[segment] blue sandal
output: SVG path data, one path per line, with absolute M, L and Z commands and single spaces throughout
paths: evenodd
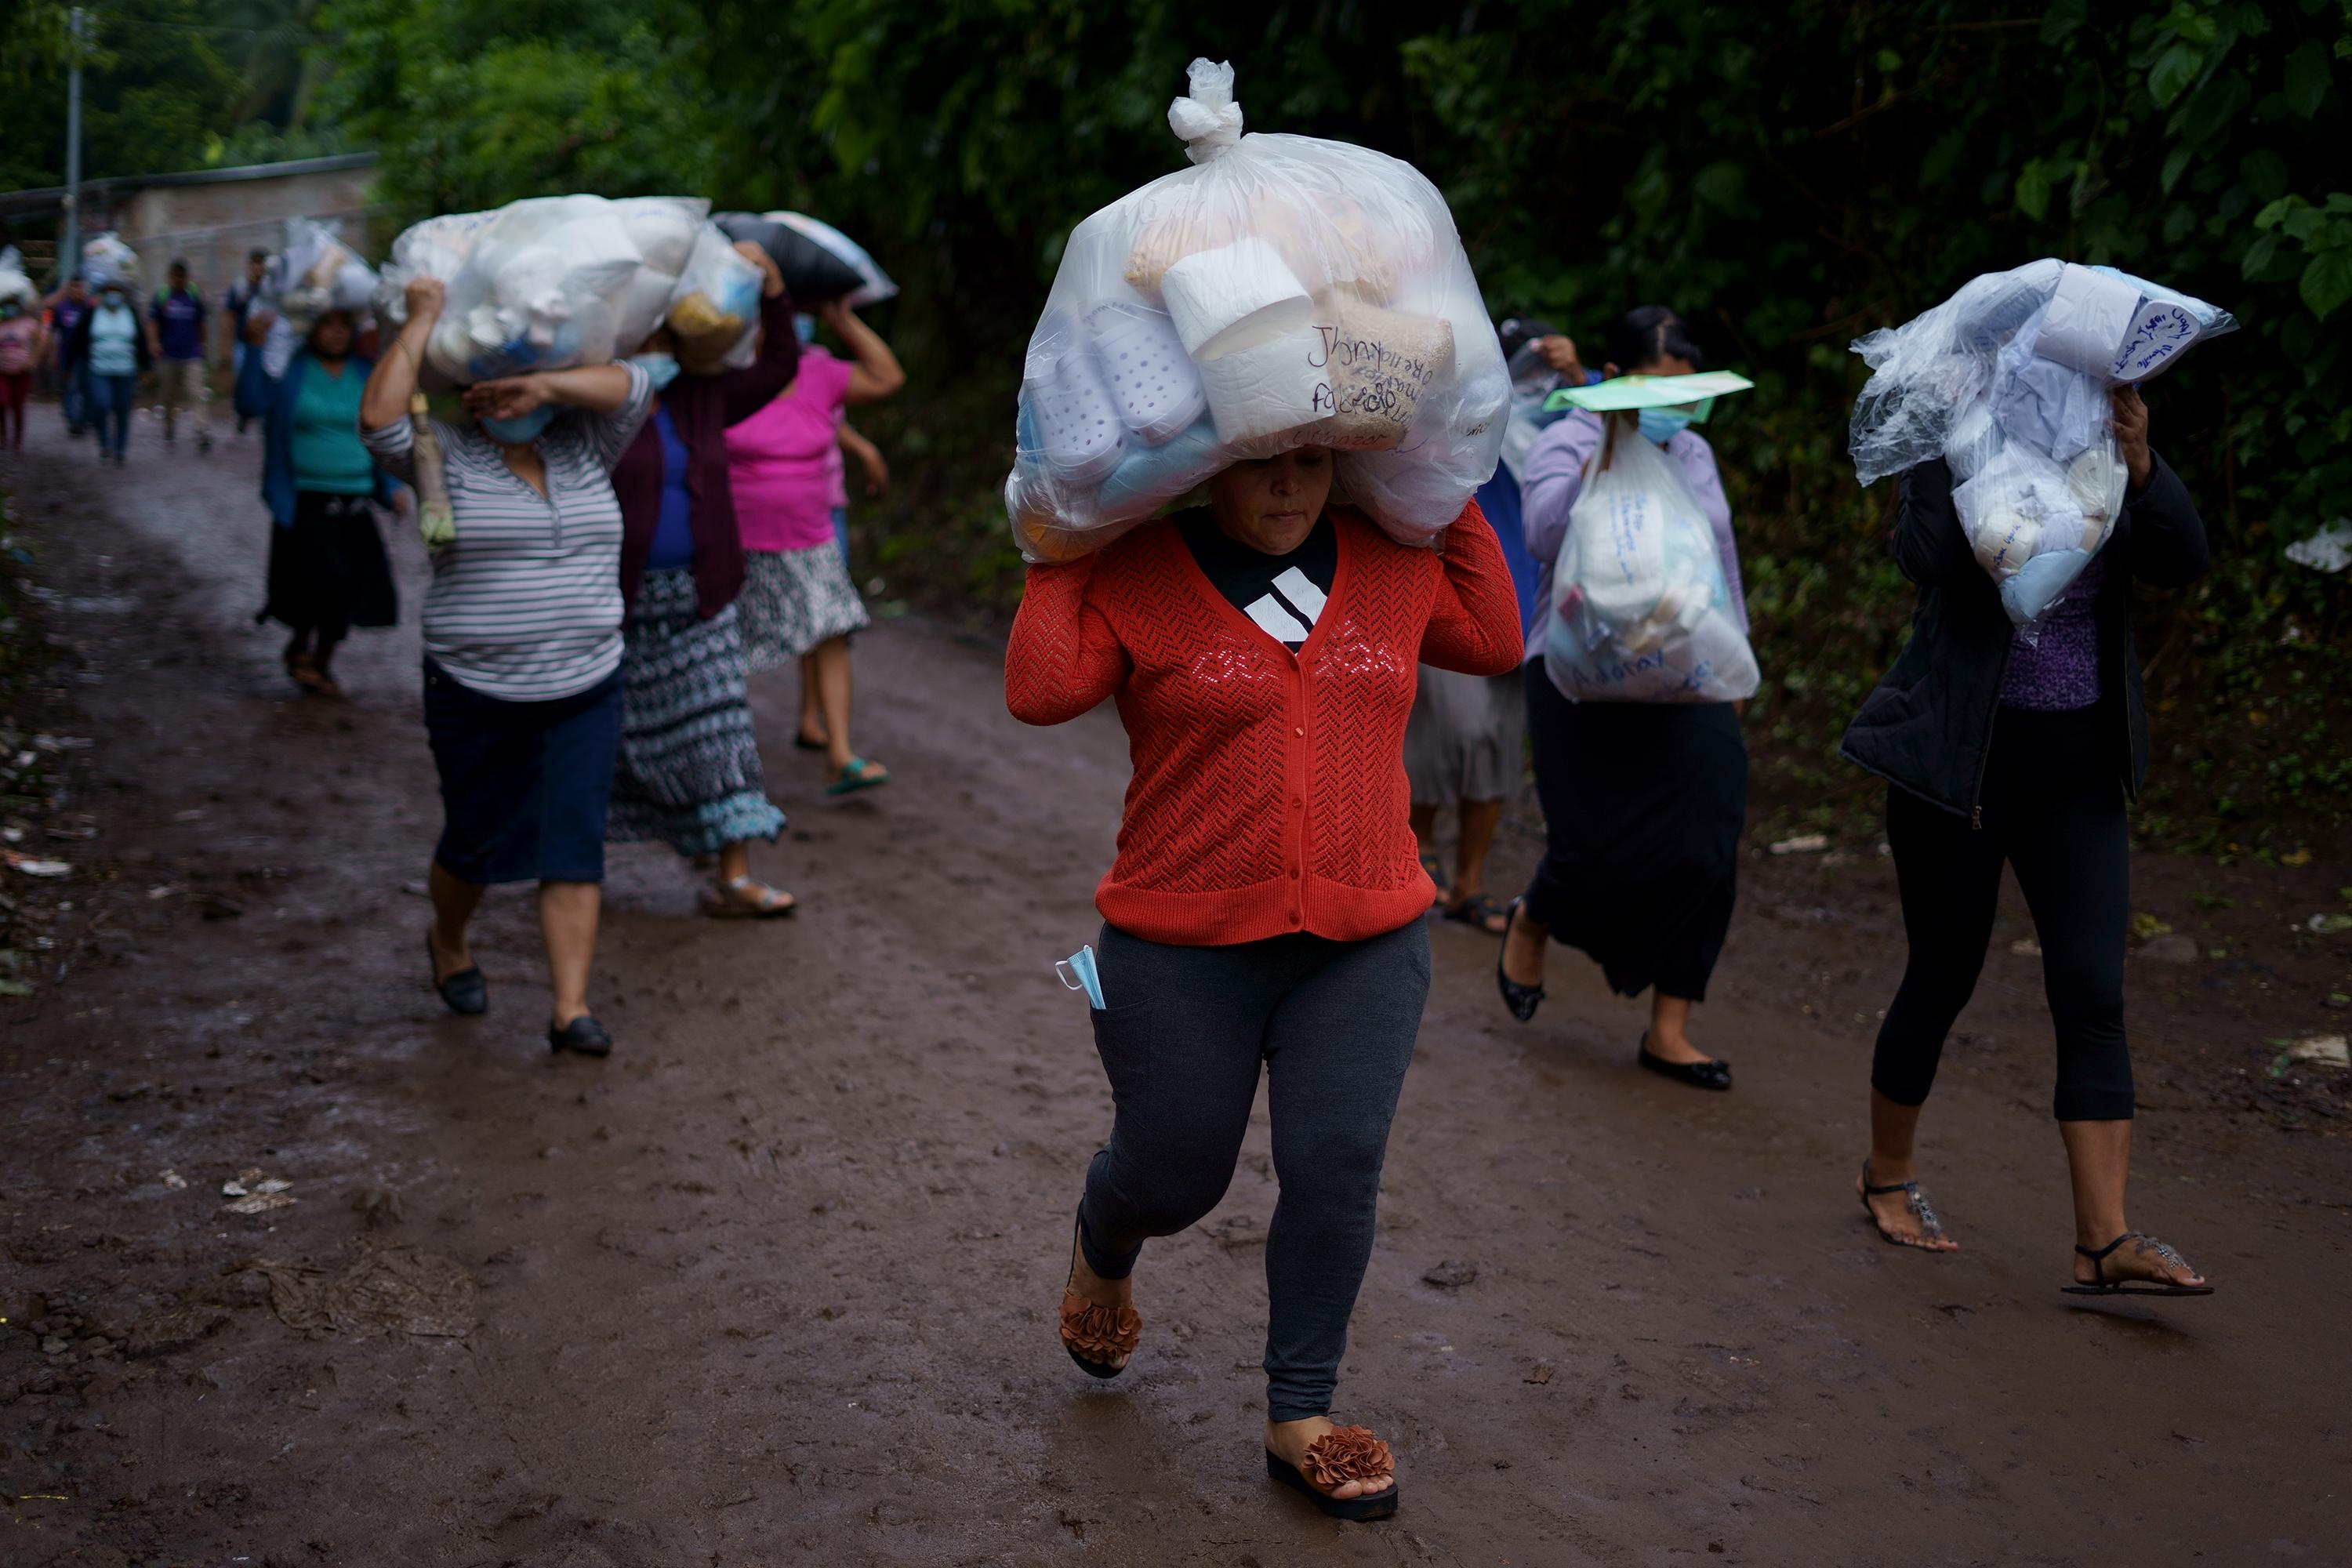
M 828 796 L 838 796 L 882 785 L 889 782 L 890 775 L 887 771 L 862 757 L 853 757 L 844 767 L 840 774 L 827 784 L 825 792 Z

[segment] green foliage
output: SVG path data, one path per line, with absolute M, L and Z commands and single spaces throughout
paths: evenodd
M 84 90 L 84 177 L 196 167 L 209 138 L 228 129 L 227 111 L 236 95 L 237 77 L 216 46 L 204 0 L 121 0 L 103 8 L 88 10 Z M 41 37 L 50 40 L 25 68 L 22 88 L 10 93 L 10 136 L 0 140 L 0 184 L 10 187 L 61 184 L 65 174 L 68 42 L 51 13 L 60 8 L 42 4 L 34 8 Z

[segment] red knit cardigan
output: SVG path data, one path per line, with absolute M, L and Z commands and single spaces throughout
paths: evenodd
M 1339 559 L 1328 603 L 1296 657 L 1234 606 L 1202 573 L 1174 525 L 1155 522 L 1076 563 L 1031 568 L 1006 657 L 1006 703 L 1016 719 L 1039 725 L 1069 721 L 1115 694 L 1133 763 L 1114 864 L 1097 889 L 1097 906 L 1110 924 L 1143 939 L 1180 945 L 1233 945 L 1302 930 L 1334 940 L 1360 940 L 1397 929 L 1427 911 L 1434 890 L 1417 857 L 1401 747 L 1422 664 L 1490 676 L 1515 669 L 1524 655 L 1515 591 L 1496 535 L 1473 503 L 1447 531 L 1443 551 L 1397 545 L 1356 513 L 1334 508 Z

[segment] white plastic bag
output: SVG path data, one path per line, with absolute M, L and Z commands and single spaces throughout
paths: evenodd
M 109 230 L 85 242 L 81 248 L 81 270 L 93 291 L 112 285 L 134 290 L 141 281 L 141 262 L 137 252 L 114 231 Z
M 298 332 L 306 332 L 320 314 L 334 309 L 363 315 L 371 309 L 380 283 L 374 270 L 341 241 L 338 225 L 298 217 L 287 220 L 285 246 L 267 268 L 257 303 L 287 320 Z
M 2206 302 L 2113 269 L 2043 258 L 2008 272 L 1982 275 L 1903 327 L 1873 332 L 1852 345 L 1874 372 L 1856 402 L 1849 438 L 1858 479 L 1865 485 L 1939 456 L 1947 460 L 1955 481 L 1954 500 L 1972 549 L 2000 586 L 2004 606 L 2028 643 L 2037 639 L 2040 620 L 2111 535 L 2124 499 L 2124 471 L 2110 427 L 2112 387 L 2147 381 L 2196 342 L 2235 330 L 2235 319 Z
M 415 276 L 436 276 L 447 286 L 443 312 L 428 345 L 425 370 L 435 385 L 461 384 L 532 371 L 604 363 L 635 351 L 663 321 L 685 314 L 700 369 L 749 363 L 760 280 L 759 268 L 730 247 L 706 217 L 709 203 L 698 197 L 643 197 L 614 201 L 589 195 L 521 200 L 492 212 L 437 216 L 413 226 L 396 239 L 377 295 L 378 313 L 395 326 L 406 321 L 404 289 Z
M 1570 515 L 1568 531 L 1554 568 L 1553 600 L 1544 668 L 1556 687 L 1573 701 L 1722 702 L 1751 697 L 1759 682 L 1759 668 L 1734 608 L 1711 526 L 1699 500 L 1660 447 L 1622 427 L 1604 445 L 1610 460 L 1603 469 L 1597 454 Z
M 1030 559 L 1065 559 L 1101 546 L 1235 462 L 1315 444 L 1335 450 L 1335 499 L 1361 507 L 1401 542 L 1431 543 L 1495 469 L 1510 392 L 1501 352 L 1450 214 L 1435 188 L 1410 164 L 1346 143 L 1288 135 L 1243 134 L 1231 67 L 1197 59 L 1190 69 L 1192 91 L 1169 110 L 1192 166 L 1153 182 L 1092 215 L 1075 227 L 1027 352 L 1016 418 L 1017 461 L 1005 489 L 1013 531 Z
M 20 251 L 15 245 L 0 247 L 0 302 L 14 301 L 28 311 L 40 310 L 43 297 L 26 271 Z

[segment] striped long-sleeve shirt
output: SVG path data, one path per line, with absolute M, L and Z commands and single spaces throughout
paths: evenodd
M 628 364 L 629 394 L 621 406 L 608 415 L 561 410 L 538 440 L 548 492 L 544 498 L 509 468 L 498 446 L 474 425 L 435 421 L 456 528 L 455 541 L 434 553 L 432 581 L 423 610 L 423 639 L 427 655 L 461 685 L 488 697 L 512 701 L 554 700 L 589 689 L 612 673 L 622 660 L 624 608 L 618 570 L 624 531 L 620 508 L 609 477 L 652 406 L 652 384 L 643 370 Z M 413 434 L 408 420 L 362 434 L 382 468 L 406 483 L 414 480 Z

